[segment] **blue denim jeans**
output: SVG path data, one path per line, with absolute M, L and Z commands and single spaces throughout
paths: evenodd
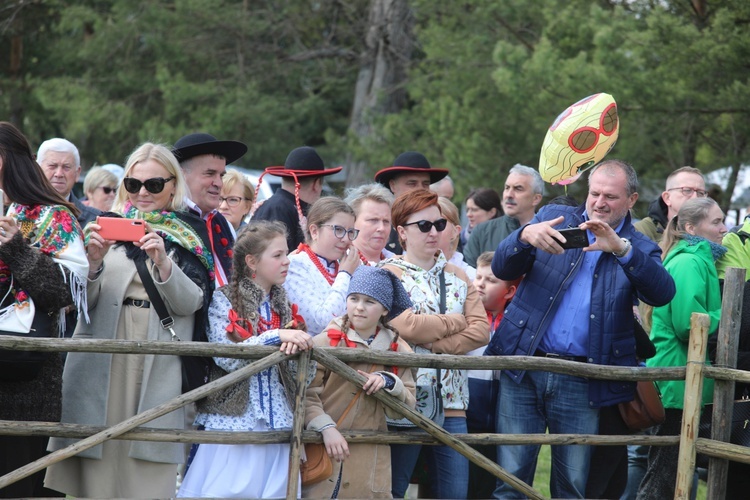
M 458 499 L 463 499 L 467 497 L 467 493 L 469 470 L 469 460 L 448 446 L 426 446 L 425 449 L 430 477 L 434 478 L 431 485 L 433 498 Z M 403 498 L 407 489 L 421 450 L 422 445 L 391 445 L 392 480 L 392 492 L 394 498 Z M 443 428 L 451 434 L 467 433 L 466 418 L 460 417 L 446 417 Z
M 542 434 L 548 429 L 551 434 L 598 434 L 599 410 L 589 407 L 588 381 L 584 378 L 552 373 L 528 371 L 518 385 L 503 372 L 501 376 L 497 415 L 497 429 L 500 434 Z M 582 445 L 552 446 L 552 462 L 550 482 L 550 490 L 552 498 L 584 498 L 590 460 L 591 447 Z M 534 478 L 540 445 L 498 445 L 498 465 L 528 484 L 532 484 Z M 522 494 L 499 480 L 493 498 L 523 498 Z
M 649 445 L 628 445 L 628 480 L 626 488 L 620 500 L 635 500 L 637 495 L 638 489 L 647 469 Z M 653 435 L 652 428 L 643 433 Z

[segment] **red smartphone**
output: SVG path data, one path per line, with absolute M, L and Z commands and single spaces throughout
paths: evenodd
M 145 221 L 141 219 L 132 219 L 112 217 L 97 217 L 96 222 L 101 228 L 99 233 L 105 240 L 126 241 L 134 242 L 140 240 L 145 234 Z

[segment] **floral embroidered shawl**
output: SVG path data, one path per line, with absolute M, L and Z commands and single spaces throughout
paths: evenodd
M 70 274 L 66 276 L 75 305 L 80 315 L 88 321 L 86 294 L 89 265 L 86 256 L 80 227 L 75 217 L 67 208 L 57 205 L 39 205 L 29 206 L 12 203 L 6 214 L 15 219 L 24 237 L 32 247 L 51 257 L 57 264 L 66 268 Z M 30 314 L 33 318 L 34 310 L 33 303 L 26 292 L 14 283 L 10 291 L 14 298 L 14 302 L 0 310 L 0 321 L 16 310 L 19 315 Z M 5 283 L 13 279 L 9 266 L 0 260 L 0 282 Z M 61 336 L 65 330 L 65 309 L 60 309 L 59 332 Z

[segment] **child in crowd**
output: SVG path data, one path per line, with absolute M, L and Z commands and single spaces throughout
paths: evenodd
M 496 433 L 495 418 L 499 383 L 492 370 L 468 370 L 470 398 L 467 413 L 467 427 L 470 433 Z M 507 304 L 514 296 L 521 279 L 510 281 L 501 280 L 494 276 L 490 266 L 495 252 L 488 251 L 481 254 L 477 260 L 476 276 L 473 283 L 485 308 L 490 326 L 490 339 L 502 320 L 504 310 Z M 470 462 L 468 498 L 490 498 L 496 487 L 496 477 Z M 483 445 L 475 448 L 496 463 L 496 446 Z M 468 353 L 468 355 L 482 356 L 487 346 L 483 346 Z
M 247 345 L 279 345 L 282 352 L 292 354 L 312 347 L 312 337 L 302 330 L 289 328 L 304 327 L 304 322 L 288 299 L 283 286 L 289 264 L 285 227 L 279 222 L 251 221 L 239 234 L 234 246 L 233 275 L 230 284 L 215 291 L 209 310 L 209 341 L 223 344 L 240 343 Z M 179 491 L 178 497 L 275 498 L 286 497 L 290 444 L 240 445 L 200 444 Z M 293 380 L 294 360 L 264 370 L 218 393 L 214 393 L 199 403 L 196 423 L 204 426 L 206 430 L 251 431 L 259 432 L 292 429 L 293 417 L 282 380 Z M 214 358 L 219 368 L 227 372 L 235 371 L 249 364 L 253 360 L 230 358 Z M 307 382 L 315 375 L 315 364 L 311 363 Z
M 391 498 L 391 468 L 390 447 L 385 444 L 348 444 L 338 429 L 352 429 L 374 431 L 387 431 L 386 414 L 390 417 L 400 417 L 375 399 L 366 396 L 383 389 L 413 408 L 416 402 L 414 380 L 410 369 L 360 362 L 348 364 L 368 379 L 361 391 L 325 367 L 319 366 L 315 378 L 307 390 L 305 419 L 307 429 L 321 432 L 328 455 L 334 459 L 333 474 L 324 481 L 303 487 L 303 496 L 315 498 Z M 360 265 L 354 273 L 349 284 L 345 315 L 332 321 L 322 333 L 314 338 L 314 347 L 343 347 L 400 352 L 412 352 L 408 345 L 387 322 L 412 306 L 411 302 L 399 279 L 386 269 Z M 346 411 L 350 409 L 341 422 L 336 423 Z

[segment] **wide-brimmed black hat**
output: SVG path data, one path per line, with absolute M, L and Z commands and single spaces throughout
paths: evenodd
M 389 188 L 390 180 L 399 174 L 411 172 L 425 172 L 429 174 L 431 183 L 436 183 L 448 175 L 448 169 L 436 168 L 432 168 L 430 164 L 424 155 L 418 152 L 409 151 L 401 154 L 395 159 L 392 166 L 378 171 L 375 175 L 375 181 Z
M 193 133 L 185 136 L 176 141 L 173 147 L 172 152 L 180 163 L 181 162 L 199 155 L 211 154 L 223 156 L 226 160 L 226 164 L 230 164 L 242 157 L 247 151 L 247 146 L 243 143 L 236 141 L 220 141 L 210 134 L 204 133 Z
M 272 166 L 265 169 L 269 174 L 284 177 L 300 177 L 325 176 L 334 174 L 342 170 L 342 166 L 326 169 L 322 159 L 313 147 L 303 146 L 292 150 L 287 157 L 284 166 Z

